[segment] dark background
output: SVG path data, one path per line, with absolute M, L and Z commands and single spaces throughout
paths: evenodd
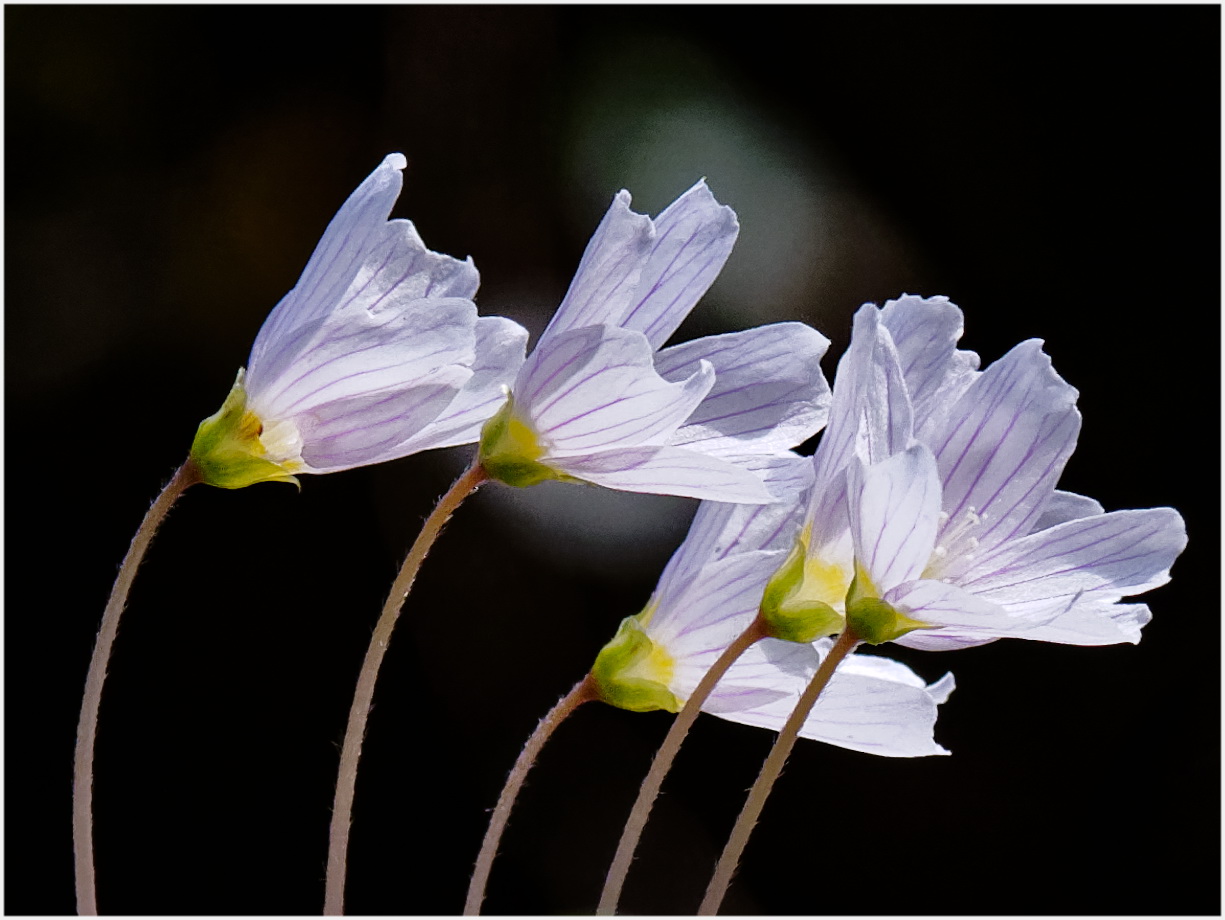
M 1170 585 L 1146 597 L 1156 615 L 1140 646 L 1082 648 L 1008 641 L 955 653 L 895 652 L 930 680 L 952 668 L 959 684 L 936 729 L 952 757 L 893 761 L 801 741 L 724 906 L 727 913 L 1219 914 L 1219 756 L 1219 18 L 1217 7 L 172 7 L 6 7 L 6 913 L 72 912 L 70 768 L 79 697 L 98 620 L 119 561 L 149 501 L 184 457 L 198 421 L 217 409 L 267 312 L 291 285 L 338 204 L 390 150 L 410 157 L 397 216 L 412 216 L 430 247 L 477 260 L 481 308 L 542 329 L 611 195 L 628 186 L 639 209 L 656 212 L 701 176 L 741 215 L 742 238 L 725 272 L 679 337 L 802 318 L 832 337 L 830 375 L 857 305 L 907 292 L 950 295 L 967 313 L 965 345 L 992 361 L 1021 339 L 1042 336 L 1059 372 L 1080 390 L 1085 429 L 1062 484 L 1117 508 L 1175 505 L 1191 537 Z M 320 910 L 335 761 L 356 673 L 383 596 L 423 516 L 471 454 L 467 448 L 411 457 L 380 467 L 233 492 L 193 488 L 171 515 L 137 579 L 103 696 L 95 782 L 99 906 L 107 913 L 311 913 Z M 348 901 L 352 913 L 456 913 L 499 785 L 536 720 L 581 676 L 621 618 L 639 610 L 687 525 L 693 502 L 548 485 L 518 492 L 491 485 L 462 509 L 428 561 L 384 665 L 358 784 Z M 486 902 L 489 913 L 591 913 L 622 823 L 670 716 L 582 708 L 548 746 L 508 830 Z M 703 716 L 665 789 L 622 902 L 626 912 L 691 913 L 772 736 Z

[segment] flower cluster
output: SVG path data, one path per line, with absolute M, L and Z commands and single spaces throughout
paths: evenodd
M 525 751 L 534 751 L 577 703 L 598 698 L 625 709 L 680 711 L 634 809 L 642 816 L 698 710 L 781 733 L 715 874 L 724 888 L 767 792 L 797 735 L 872 754 L 902 758 L 949 753 L 933 739 L 937 712 L 954 688 L 952 674 L 929 684 L 904 664 L 855 648 L 891 642 L 923 650 L 959 649 L 1010 637 L 1083 645 L 1138 641 L 1150 609 L 1125 599 L 1162 585 L 1187 540 L 1182 519 L 1172 508 L 1107 512 L 1095 500 L 1055 488 L 1080 432 L 1076 390 L 1056 374 L 1038 339 L 1023 342 L 982 371 L 976 354 L 959 349 L 963 313 L 945 297 L 908 297 L 860 308 L 831 390 L 819 365 L 830 341 L 803 323 L 787 322 L 667 345 L 729 259 L 739 231 L 737 216 L 700 181 L 654 218 L 632 211 L 629 192 L 619 191 L 587 247 L 564 299 L 529 356 L 526 331 L 506 318 L 478 316 L 476 266 L 426 248 L 411 221 L 390 218 L 407 161 L 392 153 L 353 193 L 331 221 L 297 283 L 270 314 L 220 411 L 200 424 L 189 458 L 147 521 L 154 520 L 193 481 L 231 488 L 349 469 L 433 448 L 479 442 L 475 459 L 427 519 L 391 591 L 364 663 L 342 752 L 327 876 L 327 913 L 340 912 L 356 769 L 377 672 L 402 603 L 433 540 L 464 497 L 490 478 L 519 488 L 550 480 L 701 499 L 689 535 L 670 561 L 644 610 L 624 620 L 585 678 L 541 724 Z M 88 753 L 78 758 L 76 820 L 81 904 L 92 910 L 89 798 L 93 719 L 120 610 L 150 531 L 137 541 L 112 595 L 81 715 Z M 477 907 L 514 793 L 499 801 L 469 892 L 469 907 Z M 631 816 L 600 904 L 614 906 L 637 836 Z M 810 458 L 792 450 L 819 431 L 822 439 Z M 519 788 L 530 762 L 517 763 L 506 789 Z

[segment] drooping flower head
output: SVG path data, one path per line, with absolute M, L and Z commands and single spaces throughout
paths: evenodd
M 548 479 L 577 480 L 622 490 L 680 495 L 727 502 L 761 503 L 772 500 L 760 481 L 737 461 L 746 455 L 779 455 L 821 429 L 827 413 L 828 387 L 818 365 L 829 341 L 802 323 L 783 323 L 693 341 L 660 350 L 715 279 L 732 250 L 739 228 L 734 212 L 715 200 L 701 181 L 654 219 L 630 210 L 630 195 L 619 192 L 586 250 L 567 295 L 511 386 L 510 398 L 481 435 L 481 462 L 492 477 L 522 487 Z
M 527 332 L 502 317 L 479 317 L 472 299 L 480 280 L 474 264 L 427 250 L 411 221 L 387 219 L 401 189 L 405 157 L 392 153 L 353 193 L 330 222 L 294 288 L 276 306 L 257 335 L 249 360 L 219 412 L 201 423 L 190 456 L 207 483 L 233 489 L 263 481 L 296 481 L 296 474 L 332 472 L 388 460 L 426 449 L 472 442 L 503 397 L 502 390 L 523 362 Z
M 728 645 L 754 621 L 768 583 L 793 544 L 800 519 L 791 508 L 812 485 L 812 466 L 807 457 L 764 457 L 750 464 L 780 502 L 762 506 L 702 502 L 686 539 L 669 562 L 645 610 L 623 621 L 617 635 L 601 652 L 592 671 L 600 697 L 610 704 L 636 711 L 659 709 L 678 711 Z M 800 735 L 855 750 L 886 756 L 918 756 L 947 753 L 932 737 L 938 706 L 954 688 L 951 674 L 930 686 L 905 666 L 876 655 L 852 655 L 844 661 L 800 730 Z M 832 644 L 827 640 L 812 643 L 762 639 L 750 646 L 730 667 L 701 707 L 704 711 L 731 721 L 780 730 Z

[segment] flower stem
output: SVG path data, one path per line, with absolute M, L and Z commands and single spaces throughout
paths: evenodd
M 145 515 L 123 560 L 104 611 L 89 667 L 79 719 L 74 764 L 73 800 L 73 824 L 77 909 L 80 915 L 97 915 L 92 819 L 93 766 L 100 701 L 108 664 L 118 627 L 136 572 L 155 533 L 171 507 L 186 488 L 201 480 L 196 467 L 189 458 L 174 474 Z
M 828 653 L 779 734 L 748 796 L 717 865 L 697 915 L 715 915 L 720 907 L 748 840 L 774 784 L 781 772 L 800 730 L 841 661 L 853 650 L 859 639 L 850 629 L 845 629 Z
M 520 753 L 500 794 L 475 864 L 463 913 L 468 916 L 478 915 L 485 895 L 488 879 L 501 837 L 518 794 L 542 747 L 562 722 L 581 704 L 598 698 L 593 678 L 588 674 L 560 699 L 540 722 Z
M 324 914 L 339 915 L 343 914 L 347 852 L 358 763 L 378 673 L 398 617 L 420 567 L 444 525 L 460 504 L 488 478 L 479 461 L 475 461 L 439 500 L 413 544 L 393 584 L 376 625 L 358 678 L 341 753 L 330 833 L 326 880 Z
M 625 826 L 605 882 L 597 908 L 597 915 L 611 915 L 615 914 L 625 880 L 642 833 L 663 782 L 683 742 L 707 698 L 732 664 L 754 643 L 766 635 L 760 616 L 738 637 L 732 642 L 702 678 L 674 721 L 654 759 Z

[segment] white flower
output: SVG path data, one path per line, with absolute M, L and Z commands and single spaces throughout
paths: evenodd
M 811 463 L 806 459 L 777 457 L 758 460 L 754 466 L 781 503 L 757 506 L 702 502 L 686 540 L 668 564 L 644 612 L 624 620 L 616 638 L 601 652 L 591 672 L 604 701 L 629 709 L 678 711 L 726 647 L 754 621 L 766 586 L 794 540 L 798 518 L 788 508 L 811 486 Z M 903 665 L 876 655 L 853 655 L 843 662 L 800 731 L 800 735 L 855 750 L 887 756 L 918 756 L 948 753 L 932 739 L 937 709 L 954 687 L 951 674 L 930 686 Z M 832 644 L 826 640 L 813 644 L 764 639 L 750 646 L 721 678 L 701 709 L 726 720 L 780 730 Z
M 295 473 L 326 473 L 389 460 L 421 450 L 471 442 L 502 399 L 502 390 L 522 364 L 527 332 L 502 317 L 479 317 L 472 301 L 480 280 L 474 264 L 427 250 L 410 221 L 387 219 L 400 191 L 405 157 L 393 153 L 354 191 L 329 224 L 294 288 L 274 308 L 256 338 L 248 364 L 219 412 L 202 423 L 192 448 L 192 460 L 209 483 L 233 489 L 264 480 L 296 482 Z
M 760 503 L 772 500 L 762 484 L 737 461 L 749 454 L 777 455 L 817 432 L 825 422 L 829 390 L 818 365 L 829 341 L 802 323 L 784 323 L 692 341 L 659 351 L 714 280 L 731 251 L 739 230 L 734 211 L 719 204 L 701 181 L 654 219 L 630 210 L 630 194 L 620 191 L 588 246 L 567 295 L 511 387 L 511 399 L 482 435 L 481 460 L 490 475 L 514 485 L 529 485 L 550 478 L 583 481 L 621 490 L 672 494 L 730 502 Z
M 1075 390 L 1055 374 L 1038 340 L 1025 341 L 983 372 L 976 354 L 955 348 L 963 327 L 961 311 L 945 298 L 903 297 L 879 309 L 869 303 L 857 313 L 851 347 L 838 365 L 829 424 L 813 458 L 815 480 L 796 549 L 773 581 L 784 599 L 778 606 L 783 620 L 824 608 L 831 633 L 840 629 L 848 598 L 885 602 L 860 606 L 861 616 L 902 615 L 890 628 L 899 644 L 928 649 L 966 647 L 1009 636 L 1088 645 L 1138 641 L 1140 628 L 1150 617 L 1147 607 L 1119 601 L 1160 585 L 1186 540 L 1182 517 L 1169 508 L 1107 513 L 1093 500 L 1053 488 L 1076 443 L 1080 423 Z M 938 628 L 914 629 L 909 620 Z

